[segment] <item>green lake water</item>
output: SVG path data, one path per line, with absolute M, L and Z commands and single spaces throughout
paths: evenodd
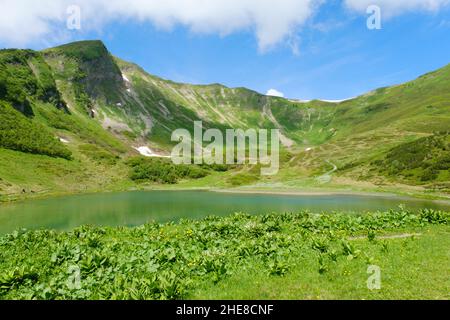
M 391 196 L 328 195 L 279 195 L 223 193 L 200 191 L 134 191 L 128 192 L 80 195 L 27 201 L 0 205 L 0 234 L 8 233 L 21 228 L 32 229 L 47 228 L 59 230 L 69 230 L 81 225 L 114 226 L 136 226 L 152 221 L 162 222 L 175 221 L 183 218 L 194 219 L 200 219 L 210 215 L 227 215 L 237 212 L 256 214 L 292 212 L 299 212 L 303 210 L 309 210 L 313 212 L 323 212 L 342 211 L 361 212 L 394 209 L 403 203 L 408 209 L 417 210 L 423 208 L 450 210 L 450 205 L 442 203 Z

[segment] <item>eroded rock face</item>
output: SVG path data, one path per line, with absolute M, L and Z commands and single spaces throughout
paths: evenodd
M 122 77 L 122 73 L 109 52 L 101 41 L 87 41 L 83 42 L 66 45 L 49 50 L 44 53 L 48 60 L 53 60 L 58 59 L 60 63 L 57 64 L 57 70 L 60 75 L 70 79 L 70 81 L 80 86 L 82 90 L 93 100 L 101 100 L 108 104 L 116 104 L 119 100 L 122 93 L 126 88 Z

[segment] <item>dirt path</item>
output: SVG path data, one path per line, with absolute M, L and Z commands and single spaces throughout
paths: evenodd
M 315 180 L 321 184 L 323 184 L 331 182 L 332 178 L 332 174 L 336 171 L 337 171 L 338 167 L 333 163 L 329 160 L 325 160 L 325 162 L 333 167 L 333 169 L 320 176 L 316 178 L 317 179 Z
M 413 233 L 411 234 L 405 233 L 403 234 L 390 235 L 375 237 L 378 239 L 386 240 L 393 239 L 401 239 L 405 238 L 418 237 L 423 235 L 419 233 Z M 365 239 L 368 237 L 366 236 L 362 236 L 358 237 L 352 237 L 348 239 L 350 240 L 360 240 Z

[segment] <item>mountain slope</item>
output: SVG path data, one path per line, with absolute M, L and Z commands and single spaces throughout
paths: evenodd
M 200 119 L 206 122 L 213 122 L 218 128 L 280 128 L 284 136 L 283 142 L 287 146 L 292 146 L 296 141 L 300 142 L 312 135 L 309 130 L 312 122 L 316 120 L 328 121 L 332 111 L 325 108 L 333 105 L 317 101 L 313 106 L 317 109 L 312 110 L 309 105 L 304 105 L 280 98 L 266 96 L 245 88 L 229 88 L 219 84 L 205 85 L 196 85 L 177 83 L 152 76 L 137 66 L 117 59 L 118 63 L 126 77 L 130 80 L 129 84 L 133 91 L 142 99 L 144 104 L 154 106 L 156 123 L 170 124 L 175 122 L 185 128 L 191 128 L 193 120 Z M 182 121 L 177 122 L 173 116 L 180 112 L 184 115 Z M 173 126 L 165 129 L 170 132 L 175 128 Z
M 275 97 L 266 96 L 244 88 L 229 88 L 219 84 L 199 85 L 177 83 L 151 75 L 138 66 L 112 56 L 101 41 L 82 41 L 38 52 L 27 50 L 0 50 L 0 119 L 3 125 L 0 135 L 0 194 L 16 193 L 25 187 L 40 191 L 59 189 L 66 191 L 128 186 L 133 184 L 127 176 L 128 168 L 126 158 L 138 155 L 137 148 L 144 146 L 159 154 L 168 154 L 173 144 L 170 140 L 173 130 L 183 128 L 193 132 L 193 121 L 202 120 L 205 128 L 228 129 L 281 128 L 283 145 L 282 168 L 276 177 L 259 177 L 251 167 L 244 166 L 218 177 L 201 179 L 193 184 L 189 182 L 180 185 L 228 187 L 238 181 L 258 187 L 271 188 L 338 187 L 371 188 L 391 186 L 395 188 L 409 188 L 408 185 L 448 192 L 448 168 L 443 166 L 425 179 L 420 178 L 437 163 L 425 161 L 420 165 L 421 173 L 410 175 L 382 168 L 396 167 L 399 150 L 410 150 L 413 143 L 427 150 L 428 157 L 448 158 L 449 149 L 445 148 L 429 150 L 430 144 L 420 142 L 432 136 L 448 139 L 450 124 L 450 65 L 405 84 L 379 89 L 351 100 L 340 103 L 313 101 L 306 103 Z M 66 186 L 62 183 L 64 167 L 71 168 L 66 174 L 79 177 Z M 42 173 L 42 178 L 30 184 L 25 177 L 30 171 Z M 60 169 L 50 173 L 41 168 L 53 162 Z M 18 168 L 11 163 L 18 159 L 30 167 Z

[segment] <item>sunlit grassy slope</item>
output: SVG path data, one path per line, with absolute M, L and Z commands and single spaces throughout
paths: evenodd
M 257 169 L 245 166 L 215 176 L 192 181 L 181 181 L 181 187 L 216 187 L 247 186 L 266 189 L 337 188 L 399 190 L 431 190 L 449 193 L 448 132 L 450 125 L 450 65 L 407 83 L 377 90 L 354 99 L 340 103 L 313 101 L 307 103 L 275 97 L 269 97 L 244 88 L 228 88 L 219 84 L 199 85 L 176 83 L 149 74 L 136 65 L 112 56 L 101 41 L 83 41 L 37 52 L 29 50 L 0 50 L 0 100 L 4 110 L 17 109 L 13 121 L 9 112 L 9 121 L 23 124 L 8 136 L 2 129 L 0 156 L 2 162 L 0 186 L 0 194 L 10 194 L 25 189 L 48 190 L 52 192 L 74 190 L 98 190 L 131 185 L 125 160 L 138 154 L 133 147 L 146 146 L 161 154 L 168 154 L 173 143 L 170 139 L 172 131 L 181 127 L 193 131 L 193 121 L 202 120 L 205 128 L 277 128 L 281 129 L 283 146 L 282 167 L 278 176 L 261 177 Z M 403 150 L 407 150 L 412 158 L 418 151 L 422 158 L 420 165 L 410 170 L 403 165 Z M 27 122 L 31 131 L 41 127 L 40 133 L 32 143 L 20 130 Z M 445 142 L 437 147 L 427 142 L 437 139 Z M 48 166 L 62 169 L 49 173 Z M 4 112 L 0 112 L 1 121 L 7 118 Z M 22 165 L 17 166 L 16 160 L 23 158 Z M 77 177 L 71 185 L 65 182 Z M 60 174 L 69 169 L 67 175 Z

